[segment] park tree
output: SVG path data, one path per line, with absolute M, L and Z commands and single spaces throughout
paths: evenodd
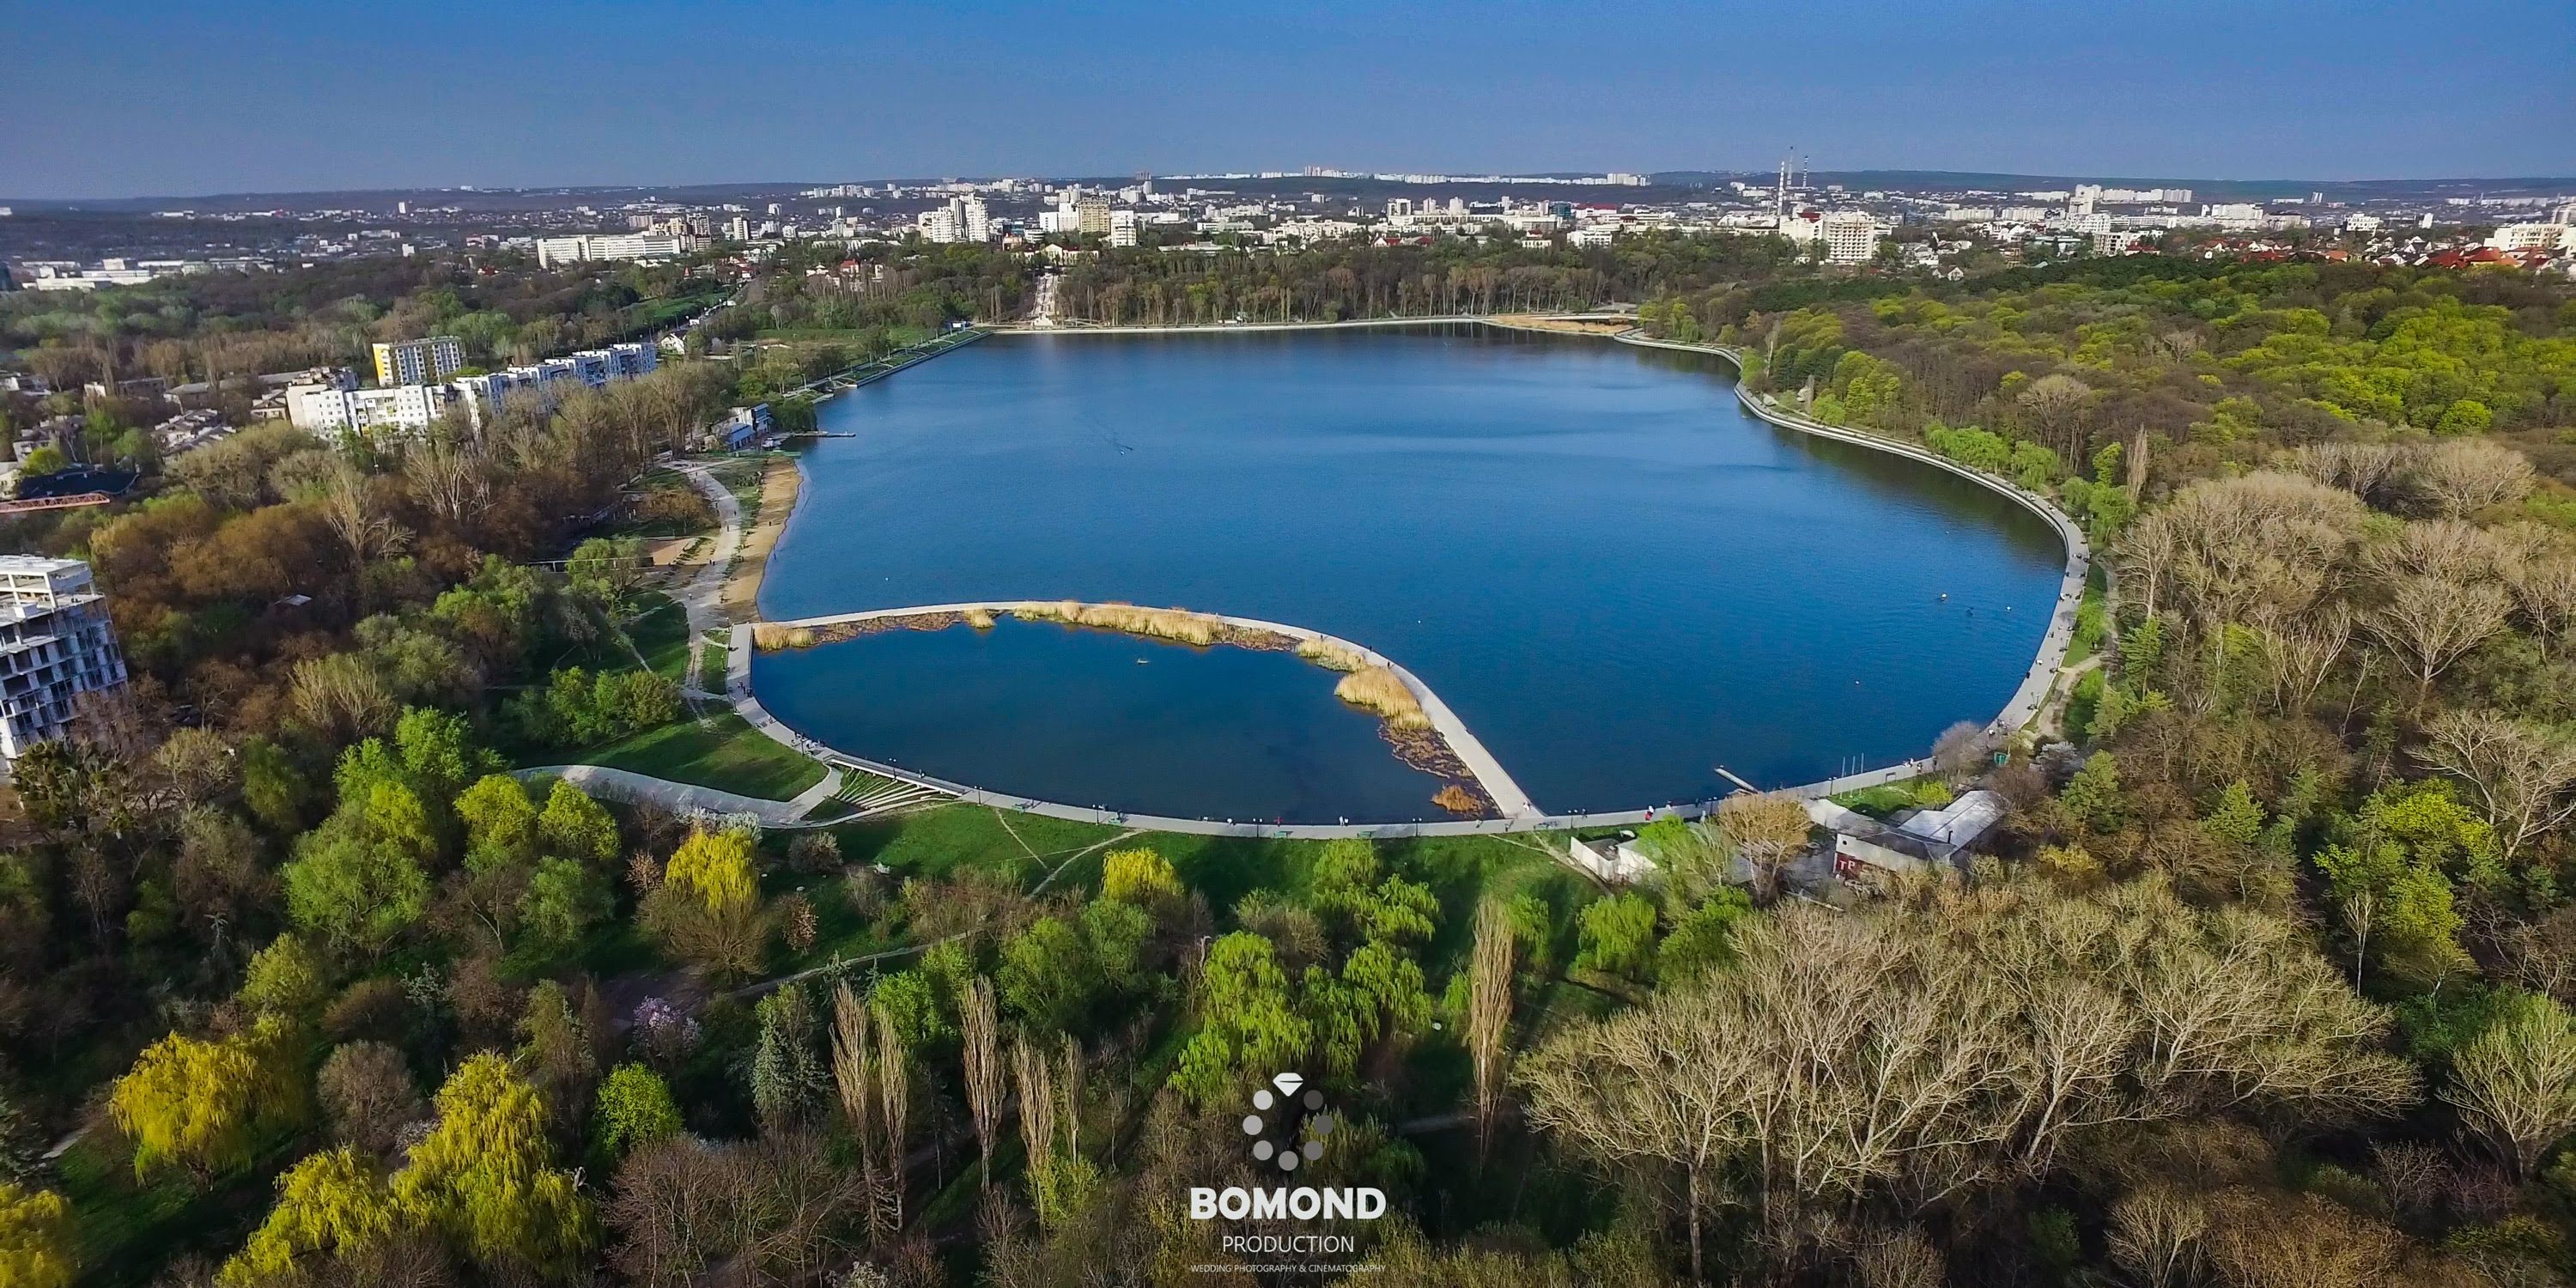
M 1596 971 L 1638 983 L 1651 979 L 1655 953 L 1657 916 L 1654 904 L 1639 894 L 1621 893 L 1592 902 L 1581 912 L 1578 931 L 1580 947 L 1574 964 L 1577 969 Z
M 2276 1123 L 2339 1123 L 2396 1112 L 2417 1096 L 2409 1067 L 2375 1049 L 2387 1018 L 2355 995 L 2290 923 L 2236 908 L 2196 910 L 2156 883 L 2116 888 L 2098 900 L 2057 895 L 2039 882 L 2009 882 L 1846 914 L 1795 906 L 1737 928 L 1738 961 L 1721 979 L 1662 991 L 1645 1007 L 1566 1029 L 1518 1062 L 1532 1121 L 1605 1166 L 1671 1169 L 1701 1277 L 1704 1220 L 1723 1177 L 1751 1213 L 1760 1242 L 1782 1266 L 1799 1264 L 1819 1236 L 1878 1196 L 1926 1206 L 2052 1171 L 2068 1145 L 2093 1127 L 2257 1111 Z
M 1184 889 L 1171 863 L 1150 848 L 1130 848 L 1110 851 L 1104 858 L 1102 898 L 1159 909 L 1182 898 Z
M 518 1268 L 556 1276 L 568 1274 L 594 1239 L 592 1212 L 569 1174 L 552 1167 L 545 1110 L 535 1089 L 496 1054 L 472 1056 L 452 1074 L 435 1098 L 436 1124 L 409 1153 L 407 1166 L 392 1179 L 393 1197 L 407 1215 L 441 1231 L 477 1262 L 488 1267 Z
M 1003 1004 L 1025 1024 L 1041 1030 L 1070 1034 L 1080 1032 L 1103 982 L 1082 933 L 1061 917 L 1044 917 L 1035 921 L 1003 945 L 995 980 Z
M 142 1052 L 129 1072 L 115 1083 L 108 1098 L 111 1117 L 134 1145 L 134 1169 L 138 1179 L 166 1166 L 180 1166 L 201 1179 L 245 1163 L 263 1134 L 290 1124 L 302 1116 L 302 1087 L 294 1069 L 291 1030 L 275 1017 L 264 1017 L 245 1032 L 210 1040 L 172 1033 Z
M 70 1288 L 78 1268 L 70 1205 L 59 1193 L 28 1188 L 17 1182 L 0 1180 L 0 1282 L 19 1288 Z
M 506 774 L 491 774 L 478 779 L 455 799 L 455 810 L 466 832 L 466 864 L 470 872 L 481 874 L 523 866 L 535 859 L 537 846 L 539 812 L 519 780 Z
M 2464 783 L 2496 839 L 2503 860 L 2510 862 L 2538 838 L 2576 819 L 2576 740 L 2557 730 L 2489 711 L 2450 711 L 2436 716 L 2427 726 L 2426 762 Z
M 429 880 L 417 860 L 401 845 L 372 840 L 355 827 L 324 828 L 299 841 L 296 858 L 282 867 L 289 914 L 295 924 L 344 954 L 381 951 L 420 918 L 429 898 Z
M 614 1068 L 599 1088 L 592 1114 L 591 1143 L 595 1156 L 611 1164 L 621 1160 L 635 1149 L 681 1134 L 685 1126 L 666 1082 L 656 1073 L 642 1065 L 629 1063 Z
M 325 999 L 329 982 L 323 967 L 296 934 L 281 934 L 252 958 L 245 970 L 244 982 L 236 997 L 257 1014 L 278 1016 L 296 1024 L 309 1019 Z
M 639 910 L 639 920 L 676 953 L 727 974 L 746 974 L 757 966 L 763 944 L 751 838 L 742 832 L 698 829 L 681 844 L 665 866 L 661 883 L 646 894 Z
M 538 826 L 546 854 L 570 860 L 600 870 L 616 861 L 621 846 L 616 821 L 598 802 L 570 782 L 558 779 L 550 789 Z
M 1288 977 L 1279 965 L 1269 940 L 1239 930 L 1214 941 L 1201 972 L 1197 1010 L 1200 1027 L 1183 1049 L 1171 1084 L 1193 1103 L 1203 1108 L 1228 1102 L 1242 1076 L 1256 1072 L 1262 1076 L 1297 1067 L 1313 1051 L 1317 1036 L 1311 1022 L 1300 1012 Z
M 397 1203 L 373 1160 L 353 1146 L 344 1146 L 306 1156 L 277 1180 L 278 1198 L 268 1217 L 220 1273 L 222 1288 L 254 1288 L 290 1279 L 296 1271 L 316 1261 L 344 1258 L 383 1245 L 413 1220 Z

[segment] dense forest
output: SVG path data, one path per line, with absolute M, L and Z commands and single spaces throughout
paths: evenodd
M 1756 879 L 1809 838 L 1794 804 L 1745 795 L 1705 822 L 1646 828 L 1657 879 L 1608 890 L 1561 864 L 1562 837 L 1311 843 L 1151 835 L 964 807 L 803 827 L 678 816 L 508 774 L 628 738 L 703 738 L 729 714 L 691 703 L 654 634 L 673 611 L 615 536 L 622 517 L 689 510 L 655 460 L 733 402 L 1031 299 L 1027 259 L 961 247 L 782 256 L 706 330 L 716 352 L 479 432 L 334 446 L 268 427 L 181 456 L 119 506 L 10 521 L 6 546 L 92 560 L 138 678 L 19 766 L 0 864 L 0 1282 L 12 1285 L 1156 1285 L 1331 1281 L 1238 1271 L 1189 1189 L 1262 1184 L 1241 1119 L 1271 1073 L 1302 1070 L 1334 1110 L 1297 1183 L 1383 1189 L 1348 1282 L 1447 1285 L 2543 1285 L 2576 1275 L 2576 574 L 2576 293 L 2522 274 L 2125 257 L 1966 279 L 1823 274 L 1766 239 L 1641 239 L 1586 251 L 1440 243 L 1279 253 L 1114 252 L 1064 268 L 1064 307 L 1101 322 L 1345 317 L 1638 303 L 1648 330 L 1737 346 L 1757 393 L 2017 479 L 2081 517 L 2104 554 L 2064 701 L 2022 737 L 1946 757 L 1910 800 L 1989 786 L 2011 811 L 1974 866 L 1826 908 Z M 200 356 L 243 336 L 302 355 L 462 317 L 500 315 L 477 349 L 491 358 L 685 292 L 679 279 L 481 280 L 410 264 L 265 295 L 258 279 L 0 305 L 14 343 L 93 373 L 166 343 Z

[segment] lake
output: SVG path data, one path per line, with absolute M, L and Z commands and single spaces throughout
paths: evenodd
M 1741 410 L 1722 360 L 1579 338 L 1426 326 L 1378 331 L 990 338 L 824 404 L 821 439 L 804 453 L 805 488 L 759 594 L 767 619 L 972 600 L 1065 598 L 1172 606 L 1292 623 L 1361 643 L 1398 660 L 1436 690 L 1540 806 L 1556 813 L 1704 800 L 1732 789 L 1715 766 L 1771 786 L 1919 756 L 1949 723 L 1991 719 L 2027 672 L 2054 605 L 2064 553 L 2043 521 L 1976 484 L 1919 463 L 1773 428 Z M 1009 621 L 994 631 L 898 632 L 754 659 L 754 688 L 781 721 L 840 749 L 1009 794 L 1190 817 L 1393 820 L 1435 816 L 1432 780 L 1395 762 L 1368 722 L 1329 697 L 1334 676 L 1284 656 L 1199 650 Z

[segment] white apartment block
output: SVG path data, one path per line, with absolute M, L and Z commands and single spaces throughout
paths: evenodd
M 13 763 L 36 743 L 56 736 L 75 718 L 74 700 L 79 694 L 113 688 L 126 682 L 127 671 L 89 567 L 80 561 L 24 555 L 0 555 L 0 759 Z
M 1132 248 L 1138 244 L 1138 225 L 1137 212 L 1130 209 L 1117 209 L 1110 212 L 1109 245 L 1115 248 Z
M 684 234 L 624 234 L 620 235 L 578 235 L 570 237 L 537 239 L 536 248 L 541 269 L 571 262 L 643 260 L 679 257 L 699 248 L 699 238 Z
M 465 366 L 461 341 L 454 336 L 434 336 L 403 342 L 373 344 L 373 354 L 377 384 L 386 386 L 427 384 L 443 380 Z
M 349 390 L 328 384 L 299 383 L 286 390 L 287 417 L 296 428 L 318 433 L 385 430 L 412 431 L 424 430 L 456 407 L 476 426 L 510 406 L 528 400 L 541 410 L 551 408 L 572 381 L 591 389 L 647 374 L 658 367 L 658 349 L 651 343 L 629 342 L 588 350 L 488 374 L 432 383 Z
M 1832 211 L 1823 216 L 1819 232 L 1826 250 L 1826 260 L 1832 263 L 1855 264 L 1868 262 L 1875 254 L 1879 237 L 1878 225 L 1874 217 L 1864 211 Z

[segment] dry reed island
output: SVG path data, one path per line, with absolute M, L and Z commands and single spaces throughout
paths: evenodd
M 1344 673 L 1333 691 L 1337 699 L 1378 716 L 1380 733 L 1403 763 L 1443 780 L 1432 802 L 1464 819 L 1500 817 L 1494 802 L 1428 716 L 1413 691 L 1395 671 L 1342 642 L 1240 624 L 1219 616 L 1182 609 L 1065 600 L 1025 602 L 995 609 L 977 607 L 888 615 L 809 626 L 762 623 L 753 625 L 753 647 L 765 651 L 813 647 L 895 630 L 936 631 L 963 624 L 982 630 L 993 626 L 999 614 L 1030 622 L 1046 622 L 1170 641 L 1200 648 L 1224 646 L 1294 654 L 1324 669 Z

